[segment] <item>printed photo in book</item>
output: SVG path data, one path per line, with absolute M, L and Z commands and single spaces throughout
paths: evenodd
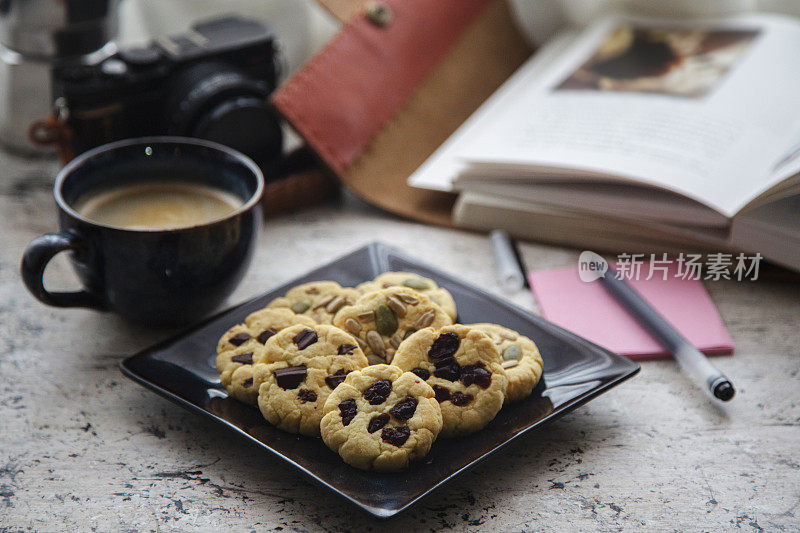
M 758 33 L 758 29 L 693 29 L 643 26 L 623 23 L 617 26 L 586 62 L 556 86 L 555 90 L 584 90 L 653 93 L 682 97 L 698 98 L 707 95 L 747 50 Z

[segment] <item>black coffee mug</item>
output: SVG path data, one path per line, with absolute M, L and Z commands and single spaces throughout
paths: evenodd
M 176 137 L 151 137 L 119 141 L 95 148 L 74 159 L 59 172 L 53 189 L 59 215 L 59 232 L 39 236 L 28 245 L 21 264 L 22 277 L 29 291 L 44 304 L 60 307 L 84 307 L 115 312 L 134 321 L 155 325 L 175 325 L 190 322 L 208 314 L 227 298 L 241 279 L 250 261 L 261 222 L 260 200 L 264 187 L 263 176 L 255 163 L 237 151 L 210 141 Z M 103 225 L 81 216 L 73 207 L 82 196 L 92 191 L 133 184 L 150 179 L 195 183 L 219 188 L 241 199 L 242 205 L 224 218 L 194 226 L 160 230 L 125 229 Z M 49 260 L 61 251 L 71 251 L 71 261 L 84 288 L 77 292 L 50 292 L 43 285 L 44 271 Z

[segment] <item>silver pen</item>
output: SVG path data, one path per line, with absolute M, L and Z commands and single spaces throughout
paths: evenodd
M 615 271 L 610 267 L 600 278 L 601 282 L 616 300 L 625 307 L 652 336 L 673 355 L 682 371 L 695 382 L 698 387 L 707 392 L 714 398 L 723 401 L 729 401 L 735 396 L 735 390 L 731 381 L 720 371 L 698 350 L 672 326 L 625 281 L 618 278 Z
M 522 263 L 520 255 L 514 243 L 506 232 L 502 230 L 493 230 L 490 234 L 490 239 L 497 270 L 498 279 L 502 287 L 509 292 L 513 292 L 518 291 L 527 286 L 526 273 L 526 269 Z

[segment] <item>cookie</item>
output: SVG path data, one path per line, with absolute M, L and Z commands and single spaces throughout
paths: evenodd
M 428 453 L 442 427 L 442 414 L 432 388 L 417 376 L 390 365 L 373 365 L 362 370 L 350 373 L 342 384 L 331 393 L 324 406 L 324 415 L 321 422 L 321 436 L 326 445 L 341 456 L 346 463 L 363 470 L 396 471 L 407 467 L 409 462 L 423 457 Z
M 411 288 L 427 296 L 444 310 L 450 317 L 452 321 L 456 321 L 457 317 L 456 304 L 451 294 L 445 289 L 438 286 L 433 280 L 414 273 L 408 272 L 396 271 L 383 273 L 370 281 L 362 283 L 355 288 L 363 294 L 396 286 L 403 286 Z
M 284 329 L 269 339 L 264 347 L 264 358 L 270 363 L 256 364 L 254 368 L 254 380 L 260 384 L 257 403 L 264 417 L 272 424 L 285 431 L 319 437 L 324 404 L 330 393 L 344 381 L 349 372 L 365 368 L 368 364 L 366 357 L 351 335 L 331 325 L 319 325 L 311 326 L 299 325 Z
M 292 288 L 282 297 L 276 298 L 268 304 L 267 308 L 289 308 L 295 313 L 310 317 L 320 324 L 331 324 L 334 316 L 342 307 L 354 304 L 361 295 L 356 289 L 343 287 L 333 281 L 316 281 L 299 285 Z
M 463 435 L 480 430 L 493 419 L 503 404 L 509 378 L 503 368 L 501 355 L 491 338 L 479 329 L 461 325 L 451 325 L 440 329 L 428 328 L 420 330 L 405 340 L 398 350 L 392 363 L 405 371 L 410 371 L 431 385 L 442 410 L 443 422 L 442 436 L 449 437 Z
M 436 328 L 451 324 L 451 319 L 443 309 L 421 293 L 407 287 L 392 287 L 365 294 L 353 305 L 341 309 L 334 319 L 334 325 L 347 331 L 357 337 L 362 348 L 372 364 L 391 363 L 392 358 L 405 337 L 418 330 L 430 326 Z
M 490 336 L 500 352 L 509 381 L 506 393 L 506 403 L 519 401 L 529 396 L 541 378 L 543 369 L 543 360 L 535 343 L 530 339 L 512 330 L 499 325 L 486 323 L 470 324 L 470 326 L 479 330 Z
M 263 309 L 249 315 L 243 324 L 237 324 L 225 332 L 218 342 L 216 364 L 222 385 L 226 388 L 231 396 L 245 403 L 255 405 L 258 394 L 258 384 L 253 381 L 253 363 L 263 362 L 263 346 L 272 335 L 285 328 L 296 324 L 315 325 L 314 320 L 305 316 L 297 315 L 288 309 Z

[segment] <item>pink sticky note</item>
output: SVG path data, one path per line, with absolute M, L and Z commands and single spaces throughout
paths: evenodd
M 577 266 L 529 273 L 529 281 L 545 318 L 556 324 L 616 353 L 635 359 L 666 357 L 670 356 L 629 313 L 610 295 L 599 281 L 587 282 L 580 281 Z M 672 262 L 668 268 L 665 281 L 661 272 L 657 270 L 650 280 L 646 280 L 649 270 L 648 262 L 642 264 L 640 278 L 626 281 L 640 294 L 698 349 L 707 354 L 729 354 L 733 352 L 733 342 L 703 284 L 697 280 L 686 280 L 676 276 L 678 263 Z

